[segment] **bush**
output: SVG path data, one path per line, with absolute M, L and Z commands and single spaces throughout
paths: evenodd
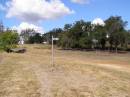
M 18 33 L 12 31 L 8 31 L 6 32 L 0 33 L 0 49 L 7 51 L 7 49 L 16 48 L 16 44 L 18 43 Z

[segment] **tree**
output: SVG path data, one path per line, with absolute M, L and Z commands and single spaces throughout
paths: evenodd
M 99 48 L 101 46 L 102 49 L 104 49 L 106 44 L 106 39 L 107 41 L 106 36 L 106 34 L 104 26 L 99 25 L 95 25 L 93 31 L 93 38 L 99 41 L 98 42 Z
M 130 30 L 128 30 L 126 36 L 125 34 L 126 39 L 125 37 L 126 42 L 125 47 L 128 48 L 129 46 L 127 45 L 130 45 Z
M 28 29 L 30 28 L 23 30 L 22 29 L 20 36 L 24 39 L 25 43 L 28 43 L 29 42 L 29 38 L 32 36 L 34 36 L 37 32 L 33 29 Z
M 51 43 L 52 37 L 53 34 L 53 37 L 59 37 L 60 33 L 62 33 L 64 31 L 60 28 L 56 28 L 54 29 L 53 29 L 50 31 L 44 34 L 43 34 L 42 38 L 43 36 L 43 41 L 45 41 L 49 43 Z M 56 41 L 54 41 L 54 44 L 56 44 Z
M 92 43 L 93 45 L 92 41 L 92 37 L 89 35 L 88 37 L 88 33 L 84 32 L 82 35 L 82 36 L 79 41 L 80 48 L 90 48 L 88 49 L 92 48 Z
M 65 24 L 65 25 L 63 29 L 64 30 L 58 31 L 54 29 L 52 30 L 48 33 L 44 34 L 46 40 L 50 40 L 50 44 L 51 42 L 51 36 L 54 35 L 54 37 L 59 37 L 58 46 L 60 46 L 64 48 L 68 48 L 75 49 L 75 48 L 82 49 L 93 48 L 93 45 L 95 45 L 93 42 L 94 41 L 96 41 L 96 48 L 97 47 L 101 49 L 105 49 L 106 47 L 106 42 L 108 41 L 111 46 L 112 47 L 116 49 L 116 51 L 119 46 L 122 48 L 126 47 L 128 43 L 129 39 L 128 36 L 129 36 L 127 31 L 125 29 L 127 22 L 123 21 L 121 17 L 117 16 L 118 17 L 113 17 L 113 16 L 109 18 L 105 21 L 106 24 L 102 26 L 103 25 L 94 25 L 90 23 L 92 22 L 85 22 L 84 20 L 76 21 L 75 23 L 69 24 Z M 61 33 L 58 33 L 59 32 Z M 108 36 L 110 37 L 107 37 Z
M 130 29 L 128 32 L 127 38 L 128 36 L 128 44 L 130 44 Z
M 68 31 L 70 28 L 71 30 L 72 24 L 65 24 L 64 27 L 64 31 Z
M 93 35 L 92 31 L 92 27 L 91 22 L 84 22 L 83 26 L 82 27 L 83 32 L 81 38 L 80 36 L 80 40 L 79 43 L 81 48 L 92 48 L 92 43 L 93 45 L 92 40 Z
M 70 48 L 71 46 L 71 38 L 68 37 L 68 33 L 66 32 L 62 33 L 60 33 L 59 36 L 58 46 L 62 46 L 60 47 L 67 49 L 65 48 Z
M 19 37 L 18 38 L 18 33 L 15 32 L 10 30 L 11 31 L 7 31 L 3 33 L 0 33 L 0 45 L 1 49 L 7 50 L 8 49 L 15 48 L 17 43 L 18 43 Z
M 40 33 L 36 33 L 34 36 L 30 36 L 29 39 L 29 43 L 42 43 L 43 41 L 42 37 Z
M 121 43 L 121 39 L 123 38 L 122 33 L 124 30 L 125 32 L 125 27 L 127 24 L 127 22 L 122 20 L 123 19 L 119 16 L 115 16 L 117 17 L 110 16 L 112 17 L 108 18 L 105 22 L 106 24 L 105 29 L 106 27 L 106 32 L 110 35 L 109 42 L 112 48 L 114 46 L 117 52 L 118 45 L 119 46 Z
M 81 20 L 79 21 L 77 21 L 73 24 L 71 29 L 67 32 L 68 34 L 67 33 L 69 40 L 70 44 L 71 43 L 70 47 L 71 46 L 70 48 L 79 48 L 83 45 L 80 45 L 81 40 L 82 41 L 81 37 L 83 36 L 83 33 L 85 33 L 85 29 L 84 31 L 83 26 L 87 23 L 85 21 Z M 83 43 L 82 42 L 82 44 L 83 44 Z

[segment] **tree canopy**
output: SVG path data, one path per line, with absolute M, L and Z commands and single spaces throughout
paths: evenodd
M 15 48 L 17 43 L 18 43 L 19 38 L 18 33 L 12 30 L 8 30 L 2 33 L 0 33 L 0 49 L 2 49 L 6 50 L 11 48 Z
M 130 40 L 129 38 L 130 36 L 129 31 L 126 30 L 127 22 L 123 20 L 120 16 L 112 16 L 110 17 L 104 21 L 105 23 L 105 25 L 101 25 L 99 24 L 95 25 L 88 21 L 87 22 L 83 20 L 77 21 L 75 23 L 69 24 L 65 24 L 64 28 L 59 31 L 55 30 L 53 30 L 45 34 L 44 33 L 44 37 L 50 37 L 50 39 L 52 34 L 56 35 L 56 37 L 59 37 L 58 46 L 61 46 L 63 48 L 73 48 L 88 49 L 96 48 L 105 49 L 107 47 L 118 49 L 118 47 L 123 48 L 127 48 L 127 46 Z

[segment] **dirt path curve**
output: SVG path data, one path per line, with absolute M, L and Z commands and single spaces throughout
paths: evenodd
M 34 64 L 27 68 L 31 68 L 35 73 L 40 84 L 40 89 L 41 97 L 68 97 L 66 96 L 75 97 L 80 97 L 80 95 L 86 95 L 83 97 L 93 97 L 94 95 L 91 91 L 95 91 L 102 83 L 96 79 L 96 75 L 89 75 L 89 73 L 88 71 L 88 75 L 84 74 L 79 73 L 81 72 L 75 71 L 67 72 L 62 68 L 55 68 L 52 72 L 52 68 L 49 67 L 49 66 L 45 68 L 41 68 L 41 65 L 36 65 Z M 121 69 L 119 68 L 118 70 L 120 71 Z M 108 76 L 107 73 L 106 76 Z M 113 69 L 115 69 L 114 67 Z M 98 86 L 97 84 L 98 82 Z M 95 97 L 97 97 L 96 95 Z
M 34 63 L 31 68 L 35 73 L 37 77 L 37 79 L 40 83 L 41 88 L 40 86 L 41 97 L 55 97 L 53 96 L 58 95 L 55 90 L 60 89 L 58 88 L 62 89 L 59 91 L 62 91 L 63 90 L 64 92 L 64 88 L 66 88 L 68 86 L 66 81 L 65 79 L 65 75 L 62 71 L 56 70 L 53 68 L 51 67 L 50 69 L 49 67 L 45 69 L 46 68 L 41 68 L 40 65 L 36 64 L 38 65 L 34 65 Z M 61 95 L 60 93 L 59 95 Z
M 51 90 L 50 92 L 52 85 L 52 81 L 49 77 L 49 75 L 50 77 L 49 72 L 44 71 L 43 69 L 38 66 L 40 65 L 32 65 L 32 69 L 35 73 L 37 77 L 37 80 L 40 82 L 41 86 L 40 90 L 41 94 L 41 97 L 52 97 Z

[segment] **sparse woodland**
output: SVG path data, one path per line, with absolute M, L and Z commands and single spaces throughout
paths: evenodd
M 122 20 L 122 18 L 118 16 L 114 17 L 113 16 L 105 20 L 105 25 L 94 25 L 90 23 L 92 22 L 87 22 L 83 20 L 77 21 L 75 23 L 71 24 L 66 24 L 63 29 L 62 28 L 59 32 L 59 29 L 54 29 L 48 33 L 43 36 L 46 37 L 47 37 L 49 41 L 51 37 L 51 35 L 53 35 L 60 38 L 59 42 L 57 44 L 63 48 L 68 49 L 68 48 L 75 49 L 89 49 L 96 48 L 101 49 L 103 50 L 107 48 L 114 49 L 128 50 L 128 45 L 130 42 L 130 33 L 127 29 L 126 31 L 127 22 Z M 55 34 L 56 32 L 57 34 L 57 35 Z
M 71 24 L 66 24 L 65 23 L 64 28 L 54 28 L 54 29 L 50 31 L 45 33 L 46 34 L 41 34 L 37 32 L 33 29 L 28 29 L 22 30 L 21 34 L 18 34 L 16 33 L 17 31 L 7 29 L 6 31 L 2 30 L 4 29 L 2 24 L 1 23 L 0 29 L 1 33 L 0 34 L 0 44 L 2 49 L 5 49 L 15 47 L 14 43 L 15 44 L 17 44 L 20 37 L 24 38 L 25 43 L 31 44 L 36 43 L 38 43 L 39 44 L 44 42 L 51 43 L 51 39 L 52 35 L 59 38 L 59 41 L 55 42 L 54 43 L 64 49 L 87 49 L 91 50 L 96 49 L 105 50 L 107 49 L 117 51 L 118 49 L 121 50 L 129 50 L 130 38 L 130 32 L 127 28 L 127 24 L 129 24 L 121 18 L 123 17 L 117 16 L 112 16 L 105 20 L 105 25 L 101 25 L 99 24 L 95 25 L 88 21 L 87 22 L 83 20 L 77 21 Z M 7 33 L 4 33 L 5 32 Z

